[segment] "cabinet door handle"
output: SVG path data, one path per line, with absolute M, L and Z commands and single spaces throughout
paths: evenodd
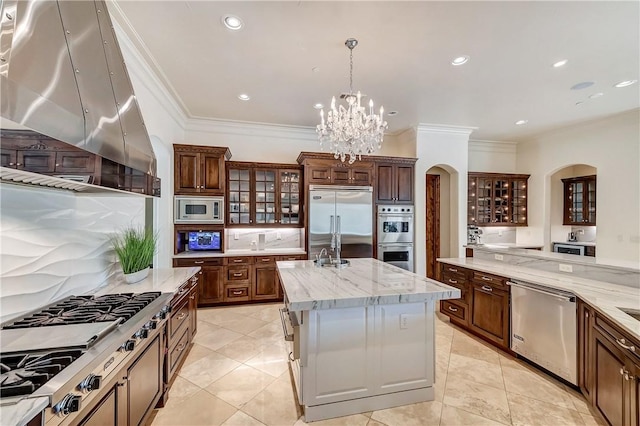
M 448 282 L 453 284 L 457 284 L 459 282 L 456 280 L 448 279 Z
M 234 273 L 233 276 L 236 277 L 240 277 L 244 274 L 240 273 Z
M 458 309 L 456 308 L 451 307 L 453 306 L 448 306 L 448 310 L 449 310 L 453 312 L 458 312 Z
M 196 295 L 195 293 L 194 295 L 190 296 L 190 299 L 193 299 L 191 300 L 195 299 Z
M 194 261 L 194 264 L 202 264 L 205 262 L 203 261 Z
M 589 312 L 587 311 L 585 311 L 585 318 L 589 318 Z
M 268 262 L 271 260 L 268 258 L 262 258 L 261 260 L 264 262 Z
M 623 338 L 619 340 L 617 338 L 616 341 L 617 344 L 625 349 L 635 352 L 636 349 L 635 346 L 631 345 L 626 345 L 627 341 Z
M 16 163 L 10 162 L 9 165 L 10 166 L 16 165 Z
M 487 281 L 492 281 L 492 278 L 484 276 L 482 276 L 481 279 Z
M 458 272 L 458 270 L 454 268 L 448 268 L 447 267 L 448 271 L 454 272 Z
M 187 290 L 185 289 L 183 289 L 179 291 L 177 295 L 178 296 L 180 296 L 184 294 L 184 292 L 185 294 Z
M 489 292 L 492 292 L 493 289 L 491 289 L 493 288 L 488 286 L 484 285 L 480 288 L 483 288 L 481 289 Z
M 185 343 L 181 343 L 177 348 L 178 353 L 179 352 L 181 352 L 185 349 L 186 345 Z
M 59 167 L 61 165 L 59 164 L 55 164 L 55 167 Z
M 243 291 L 233 291 L 232 293 L 235 295 L 242 295 L 243 293 Z
M 235 263 L 239 263 L 243 262 L 243 259 L 234 259 L 233 262 Z

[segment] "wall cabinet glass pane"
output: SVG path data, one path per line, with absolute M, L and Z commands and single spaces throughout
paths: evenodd
M 564 225 L 596 225 L 596 175 L 592 176 L 586 176 L 564 179 L 562 180 L 564 184 Z
M 469 173 L 468 186 L 468 224 L 480 226 L 527 226 L 527 185 L 528 175 L 477 173 Z

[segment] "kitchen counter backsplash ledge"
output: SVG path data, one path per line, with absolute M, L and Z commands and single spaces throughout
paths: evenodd
M 180 287 L 184 283 L 197 273 L 202 268 L 198 267 L 179 267 L 175 268 L 171 268 L 151 269 L 148 277 L 138 283 L 130 284 L 126 283 L 122 275 L 117 276 L 115 279 L 109 281 L 106 285 L 90 293 L 98 296 L 107 294 L 128 293 L 158 292 L 165 293 L 175 293 Z

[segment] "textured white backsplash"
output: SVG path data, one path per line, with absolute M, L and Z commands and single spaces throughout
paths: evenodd
M 304 228 L 227 228 L 225 231 L 225 250 L 234 250 L 241 249 L 246 250 L 251 249 L 251 242 L 254 241 L 258 244 L 260 233 L 265 235 L 265 249 L 299 248 L 303 248 L 304 242 Z M 238 239 L 235 238 L 237 234 Z
M 144 226 L 144 198 L 135 196 L 101 196 L 75 195 L 70 192 L 2 184 L 0 190 L 0 320 L 5 320 L 73 294 L 82 294 L 100 286 L 113 274 L 120 272 L 109 239 L 116 232 L 127 226 Z

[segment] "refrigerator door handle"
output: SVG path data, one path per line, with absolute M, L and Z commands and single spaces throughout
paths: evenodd
M 330 246 L 333 251 L 334 251 L 336 242 L 335 239 L 336 234 L 335 231 L 334 215 L 331 215 L 330 218 L 330 227 L 331 241 Z

